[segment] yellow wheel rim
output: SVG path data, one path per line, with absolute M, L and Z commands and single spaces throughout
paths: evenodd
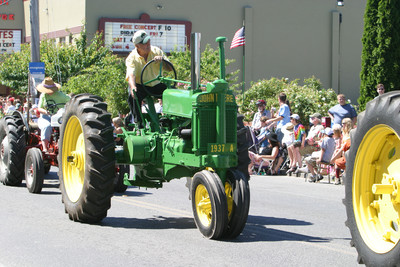
M 209 194 L 206 188 L 203 184 L 199 184 L 196 188 L 195 197 L 196 210 L 198 217 L 200 221 L 205 227 L 209 227 L 211 225 L 212 217 L 212 207 Z
M 400 193 L 398 189 L 400 185 L 400 142 L 399 137 L 394 130 L 386 125 L 377 125 L 370 129 L 364 137 L 358 149 L 354 165 L 352 186 L 353 206 L 357 226 L 363 239 L 372 251 L 378 253 L 387 253 L 400 241 Z
M 230 222 L 232 215 L 233 205 L 234 201 L 233 196 L 233 190 L 230 182 L 226 181 L 228 182 L 225 182 L 225 192 L 227 201 L 228 213 L 228 219 Z
M 73 202 L 77 202 L 82 193 L 84 181 L 85 167 L 85 146 L 83 132 L 82 127 L 79 120 L 76 116 L 72 116 L 68 121 L 65 127 L 64 137 L 62 147 L 62 166 L 64 186 L 69 199 Z

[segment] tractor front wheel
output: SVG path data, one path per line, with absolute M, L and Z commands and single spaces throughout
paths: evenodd
M 111 114 L 107 113 L 107 106 L 100 97 L 87 94 L 74 96 L 66 105 L 60 134 L 59 145 L 60 151 L 58 156 L 59 168 L 60 188 L 65 209 L 71 220 L 89 223 L 96 223 L 103 219 L 107 215 L 107 211 L 111 205 L 111 198 L 113 194 L 113 184 L 115 176 L 115 158 L 113 134 L 113 128 L 111 122 Z
M 223 185 L 220 179 L 217 175 L 205 170 L 197 173 L 193 176 L 191 195 L 194 217 L 197 227 L 204 236 L 211 239 L 219 239 L 224 234 L 228 221 L 228 215 L 226 198 Z
M 25 178 L 27 190 L 31 193 L 40 193 L 42 189 L 44 181 L 44 173 L 45 175 L 44 166 L 41 149 L 36 148 L 32 148 L 27 151 L 25 162 Z

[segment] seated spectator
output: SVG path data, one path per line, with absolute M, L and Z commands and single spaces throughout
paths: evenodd
M 321 146 L 320 144 L 321 150 L 319 151 L 313 152 L 311 156 L 305 158 L 305 162 L 309 171 L 310 171 L 311 175 L 309 179 L 307 180 L 310 182 L 315 182 L 323 179 L 322 175 L 316 173 L 317 171 L 317 165 L 323 163 L 329 163 L 335 149 L 335 142 L 333 138 L 332 139 L 333 133 L 333 132 L 331 128 L 327 127 L 323 132 L 323 137 L 321 141 Z
M 263 164 L 263 160 L 271 160 L 275 160 L 279 155 L 279 142 L 278 142 L 276 133 L 270 132 L 272 133 L 267 134 L 265 138 L 269 141 L 269 145 L 266 148 L 263 155 L 259 155 L 249 151 L 249 156 L 251 161 L 248 168 L 249 169 L 249 173 L 252 173 L 253 166 L 262 164 L 266 167 L 270 165 L 268 161 L 265 161 Z M 275 174 L 278 172 L 279 166 L 278 164 L 275 169 L 271 170 L 271 174 Z
M 340 150 L 342 139 L 342 127 L 338 124 L 334 124 L 332 128 L 333 132 L 333 137 L 335 141 L 335 153 L 339 148 Z
M 116 143 L 116 145 L 123 145 L 123 139 L 119 137 L 117 137 L 117 135 L 123 133 L 122 127 L 123 125 L 122 119 L 120 117 L 116 117 L 112 119 L 112 121 L 114 128 L 113 132 L 114 136 L 114 139 Z
M 163 109 L 162 99 L 160 99 L 162 98 L 158 99 L 158 101 L 154 104 L 156 113 L 162 113 Z
M 265 116 L 264 116 L 260 118 L 261 126 L 260 133 L 257 137 L 257 140 L 259 145 L 259 149 L 258 153 L 261 154 L 266 154 L 265 149 L 269 146 L 269 142 L 267 138 L 266 137 L 267 134 L 269 134 L 269 130 L 268 130 L 266 122 L 268 118 Z
M 300 118 L 298 114 L 294 114 L 290 116 L 291 120 L 291 122 L 294 126 L 294 140 L 293 144 L 288 147 L 288 151 L 290 162 L 290 168 L 288 171 L 288 173 L 294 172 L 298 168 L 302 167 L 302 163 L 300 151 L 300 148 L 304 148 L 305 142 L 305 128 L 300 122 Z
M 270 119 L 271 117 L 271 113 L 270 111 L 265 109 L 266 108 L 266 104 L 265 100 L 261 100 L 263 99 L 259 100 L 256 103 L 258 110 L 254 115 L 254 117 L 252 123 L 252 130 L 258 135 L 262 126 L 261 125 L 261 120 L 260 122 L 261 117 L 267 117 L 267 119 Z
M 345 153 L 350 147 L 350 132 L 353 127 L 353 123 L 351 119 L 347 118 L 345 118 L 342 122 L 343 127 L 342 128 L 342 140 L 340 149 L 336 150 L 333 155 L 330 162 L 335 164 L 335 185 L 337 185 L 341 183 L 340 177 L 341 171 L 341 170 L 345 170 L 346 159 L 345 158 Z
M 309 155 L 314 152 L 320 150 L 318 142 L 321 138 L 321 131 L 324 130 L 324 126 L 321 123 L 321 117 L 322 117 L 320 113 L 315 113 L 310 116 L 310 120 L 312 124 L 308 133 L 306 139 L 305 147 L 299 150 L 302 156 L 307 155 Z
M 23 111 L 23 105 L 22 107 L 21 103 L 17 103 L 15 107 L 16 110 L 22 113 Z
M 7 100 L 5 111 L 6 114 L 10 114 L 16 110 L 15 106 L 14 105 L 14 99 L 15 101 L 14 97 L 8 97 Z

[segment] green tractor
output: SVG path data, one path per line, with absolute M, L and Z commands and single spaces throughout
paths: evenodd
M 60 187 L 65 208 L 71 220 L 90 223 L 96 223 L 106 217 L 113 193 L 113 186 L 115 174 L 115 165 L 131 165 L 132 173 L 124 177 L 125 185 L 154 188 L 161 188 L 164 183 L 177 178 L 190 177 L 190 194 L 195 222 L 199 230 L 205 237 L 213 239 L 234 238 L 241 233 L 247 221 L 250 199 L 247 168 L 249 161 L 247 147 L 246 131 L 241 118 L 237 114 L 237 106 L 233 93 L 229 90 L 225 75 L 224 37 L 217 38 L 220 52 L 220 79 L 206 85 L 206 91 L 200 90 L 199 34 L 192 34 L 192 79 L 189 90 L 174 89 L 175 82 L 186 82 L 176 80 L 176 72 L 174 77 L 166 77 L 163 73 L 163 64 L 170 64 L 170 70 L 174 67 L 167 60 L 160 63 L 150 61 L 148 64 L 160 64 L 160 72 L 157 80 L 168 85 L 162 96 L 163 104 L 163 116 L 155 112 L 152 96 L 147 98 L 149 112 L 141 114 L 146 125 L 145 129 L 126 129 L 119 135 L 124 141 L 121 147 L 115 146 L 111 121 L 111 116 L 107 111 L 107 105 L 97 96 L 84 94 L 73 97 L 66 106 L 60 133 L 59 169 Z M 147 64 L 141 72 L 146 71 Z M 153 81 L 147 81 L 141 84 L 146 84 Z

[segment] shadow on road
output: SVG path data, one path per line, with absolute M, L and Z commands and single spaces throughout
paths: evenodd
M 293 219 L 259 216 L 255 216 L 249 215 L 248 218 L 247 223 L 241 235 L 236 239 L 231 241 L 238 242 L 258 242 L 267 241 L 271 242 L 278 241 L 293 241 L 316 242 L 330 242 L 331 239 L 324 238 L 305 235 L 300 234 L 271 228 L 268 228 L 269 225 L 285 225 L 302 226 L 306 226 L 313 225 L 309 222 Z
M 119 196 L 130 196 L 139 197 L 149 195 L 154 193 L 148 192 L 138 191 L 128 190 L 123 193 L 114 193 L 114 195 Z M 130 186 L 129 188 L 131 188 Z M 132 188 L 134 188 L 133 186 Z
M 181 217 L 170 217 L 156 216 L 158 217 L 141 219 L 136 218 L 116 217 L 107 217 L 101 221 L 101 225 L 106 227 L 110 227 L 132 229 L 189 229 L 196 228 L 193 218 Z

